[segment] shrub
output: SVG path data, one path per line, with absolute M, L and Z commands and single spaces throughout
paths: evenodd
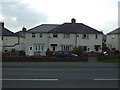
M 72 51 L 74 53 L 78 55 L 81 55 L 83 52 L 84 51 L 82 46 L 78 46 L 78 47 L 75 46 Z
M 51 51 L 50 51 L 49 47 L 46 51 L 46 56 L 52 56 L 53 52 Z

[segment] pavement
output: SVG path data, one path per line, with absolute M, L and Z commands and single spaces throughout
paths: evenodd
M 13 68 L 23 68 L 21 67 L 28 68 L 118 68 L 118 63 L 110 63 L 96 62 L 3 62 L 2 65 L 3 68 L 10 68 L 8 67 Z
M 2 62 L 2 64 L 0 62 L 0 67 L 2 65 L 3 69 L 4 67 L 7 68 L 7 67 L 10 68 L 8 67 L 13 68 L 24 68 L 22 67 L 27 68 L 118 68 L 119 64 L 118 66 L 118 63 L 111 63 L 99 62 L 97 61 L 97 57 L 88 57 L 88 61 L 82 62 Z

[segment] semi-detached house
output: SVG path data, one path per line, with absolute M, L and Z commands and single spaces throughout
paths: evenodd
M 110 50 L 112 50 L 114 47 L 115 49 L 120 51 L 120 27 L 112 31 L 107 34 L 107 42 L 106 43 Z
M 41 55 L 45 55 L 45 53 L 48 48 L 52 51 L 71 51 L 73 47 L 78 46 L 83 46 L 85 51 L 88 52 L 94 51 L 95 52 L 102 52 L 102 38 L 103 34 L 102 32 L 88 26 L 82 23 L 76 23 L 76 19 L 75 21 L 74 17 L 71 21 L 71 23 L 63 23 L 62 25 L 50 24 L 43 24 L 34 28 L 31 29 L 26 32 L 26 55 L 34 55 L 39 53 Z
M 19 32 L 15 33 L 14 33 L 6 28 L 4 27 L 4 23 L 2 22 L 0 22 L 0 51 L 3 52 L 10 51 L 10 53 L 13 49 L 17 51 L 22 51 L 20 50 L 25 51 L 25 48 L 24 45 L 25 47 L 24 42 L 24 38 L 26 37 L 21 37 L 19 34 Z

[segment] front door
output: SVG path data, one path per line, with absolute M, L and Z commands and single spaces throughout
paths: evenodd
M 29 56 L 32 56 L 33 54 L 33 46 L 29 46 Z

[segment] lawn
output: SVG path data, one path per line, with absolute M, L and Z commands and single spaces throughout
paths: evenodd
M 118 63 L 119 62 L 120 64 L 120 58 L 114 58 L 110 59 L 106 59 L 100 61 L 102 62 L 106 62 L 111 63 Z

